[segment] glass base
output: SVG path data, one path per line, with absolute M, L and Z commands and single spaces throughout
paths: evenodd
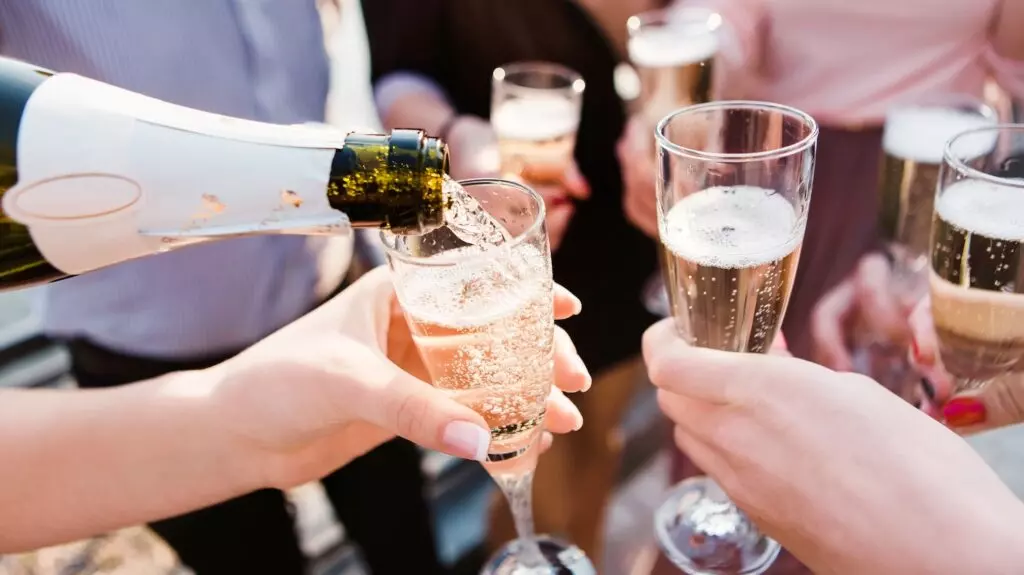
M 680 483 L 669 495 L 655 513 L 655 528 L 659 544 L 668 559 L 683 571 L 691 575 L 757 575 L 766 571 L 776 559 L 781 549 L 777 542 L 762 535 L 747 517 L 736 507 L 710 478 L 696 477 Z
M 671 307 L 662 272 L 658 272 L 649 279 L 641 295 L 643 303 L 648 312 L 656 316 L 664 318 L 671 316 Z
M 541 535 L 536 538 L 541 552 L 548 564 L 543 566 L 527 566 L 520 564 L 519 541 L 515 540 L 505 545 L 492 557 L 481 571 L 481 575 L 596 575 L 597 571 L 584 552 L 574 545 L 546 535 Z

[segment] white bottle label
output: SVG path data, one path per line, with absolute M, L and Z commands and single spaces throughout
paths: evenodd
M 31 96 L 20 124 L 18 147 L 18 184 L 4 195 L 3 207 L 8 216 L 28 226 L 34 241 L 50 263 L 66 273 L 75 274 L 208 238 L 259 233 L 348 233 L 348 219 L 328 204 L 326 190 L 335 149 L 344 143 L 344 134 L 312 126 L 275 126 L 209 114 L 169 104 L 71 74 L 60 74 L 45 81 Z

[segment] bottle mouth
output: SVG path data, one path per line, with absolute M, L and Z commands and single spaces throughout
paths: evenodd
M 109 218 L 135 211 L 142 196 L 141 186 L 134 180 L 123 176 L 103 173 L 82 173 L 56 176 L 12 187 L 3 196 L 3 212 L 16 221 L 28 226 L 43 224 L 53 225 L 78 223 Z

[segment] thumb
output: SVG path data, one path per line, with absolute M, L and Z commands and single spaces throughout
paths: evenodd
M 490 432 L 483 418 L 473 410 L 453 399 L 450 395 L 403 371 L 390 362 L 382 361 L 374 369 L 383 375 L 377 385 L 368 385 L 364 391 L 363 401 L 353 397 L 364 420 L 429 449 L 441 451 L 453 456 L 479 461 L 486 459 L 490 441 Z

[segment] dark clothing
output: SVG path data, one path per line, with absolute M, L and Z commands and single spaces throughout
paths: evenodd
M 442 573 L 433 543 L 430 511 L 423 497 L 424 487 L 417 447 L 399 438 L 381 446 L 325 478 L 323 484 L 337 516 L 351 537 L 360 547 L 370 571 L 376 575 Z M 154 523 L 149 526 L 174 549 L 181 561 L 199 575 L 265 574 L 282 575 L 305 575 L 307 566 L 294 527 L 294 521 L 283 492 L 273 489 L 263 489 L 216 505 Z M 202 358 L 178 362 L 122 355 L 80 339 L 69 341 L 73 373 L 81 388 L 104 388 L 149 379 L 173 372 L 206 368 L 226 360 L 231 356 Z
M 541 60 L 563 64 L 580 73 L 587 83 L 575 157 L 592 190 L 591 199 L 577 203 L 577 211 L 557 252 L 553 255 L 555 280 L 574 292 L 584 303 L 584 313 L 562 323 L 572 337 L 584 361 L 594 373 L 639 353 L 642 331 L 656 319 L 644 310 L 640 294 L 645 282 L 656 269 L 656 245 L 628 222 L 622 210 L 622 180 L 614 148 L 625 123 L 626 111 L 613 86 L 613 72 L 619 60 L 590 15 L 573 2 L 564 0 L 519 0 L 503 2 L 472 0 L 365 0 L 363 6 L 372 54 L 374 82 L 390 72 L 407 71 L 422 73 L 440 84 L 459 113 L 489 117 L 492 73 L 496 67 L 516 61 Z

